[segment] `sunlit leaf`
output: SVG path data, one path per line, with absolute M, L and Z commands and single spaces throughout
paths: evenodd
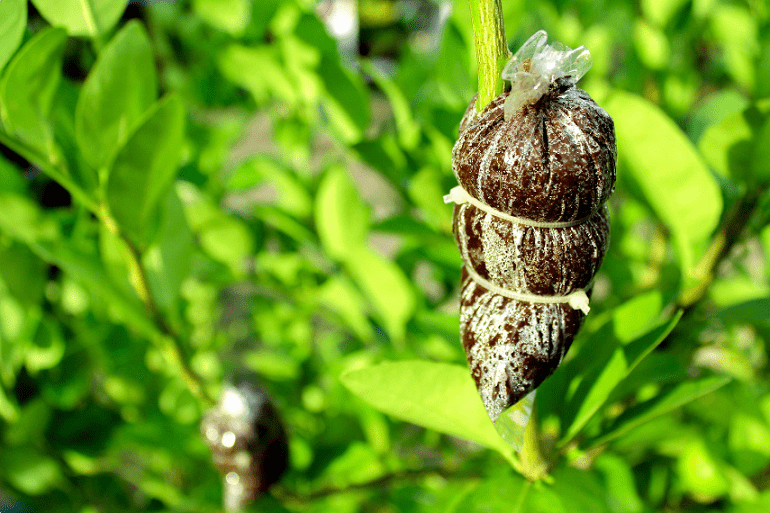
M 246 0 L 193 0 L 192 4 L 195 12 L 199 17 L 217 29 L 224 31 L 237 36 L 242 34 L 250 22 L 251 14 L 251 4 Z
M 590 419 L 606 402 L 612 392 L 631 371 L 638 365 L 641 360 L 660 344 L 676 325 L 682 313 L 678 313 L 672 319 L 650 331 L 633 341 L 617 347 L 607 359 L 599 357 L 589 366 L 584 369 L 584 375 L 577 389 L 570 399 L 565 408 L 562 417 L 563 425 L 568 427 L 562 440 L 568 440 L 577 435 Z M 574 417 L 570 416 L 574 411 Z
M 416 300 L 414 288 L 400 267 L 367 248 L 363 248 L 350 256 L 346 261 L 346 266 L 354 280 L 362 290 L 365 296 L 372 305 L 377 316 L 383 323 L 393 341 L 403 344 L 406 334 L 406 324 L 413 314 L 416 306 Z
M 405 361 L 401 362 L 389 362 L 348 372 L 340 378 L 343 384 L 356 395 L 377 409 L 403 420 L 448 434 L 471 440 L 506 454 L 510 450 L 496 432 L 483 407 L 467 369 L 461 366 L 423 361 Z
M 126 7 L 127 2 L 112 0 L 33 0 L 32 2 L 40 13 L 51 25 L 66 28 L 69 34 L 75 36 L 88 36 L 94 38 L 109 31 L 119 19 Z
M 111 158 L 125 143 L 144 114 L 157 99 L 157 80 L 153 53 L 149 39 L 142 25 L 136 22 L 131 22 L 121 29 L 99 55 L 98 59 L 85 82 L 79 96 L 75 116 L 76 135 L 78 146 L 84 158 L 95 170 L 107 165 Z
M 40 32 L 25 44 L 9 64 L 0 80 L 0 116 L 7 132 L 39 150 L 51 161 L 58 159 L 58 153 L 54 146 L 53 126 L 49 116 L 61 77 L 61 61 L 67 34 L 63 30 L 50 28 Z
M 723 202 L 719 187 L 691 143 L 674 122 L 656 107 L 640 97 L 626 93 L 617 92 L 611 96 L 605 106 L 614 119 L 617 136 L 619 157 L 640 188 L 646 199 L 662 222 L 670 229 L 675 239 L 684 276 L 690 277 L 699 258 L 706 248 L 707 242 L 718 224 L 722 210 Z
M 0 73 L 8 61 L 20 45 L 26 24 L 27 20 L 27 2 L 24 0 L 6 0 L 0 3 Z
M 369 225 L 369 210 L 352 181 L 343 169 L 336 167 L 329 170 L 321 182 L 316 195 L 315 214 L 316 225 L 319 237 L 326 251 L 331 257 L 344 260 L 348 259 L 365 246 Z
M 178 170 L 184 133 L 184 107 L 178 98 L 172 96 L 158 102 L 147 114 L 135 132 L 130 136 L 125 145 L 118 153 L 110 171 L 107 186 L 107 199 L 111 213 L 120 227 L 138 243 L 156 211 L 160 201 L 170 188 Z

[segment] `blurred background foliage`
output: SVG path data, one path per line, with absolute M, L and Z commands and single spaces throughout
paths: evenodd
M 220 511 L 221 484 L 197 425 L 224 383 L 247 380 L 261 384 L 274 400 L 290 437 L 290 471 L 251 511 L 481 511 L 638 513 L 656 511 L 766 513 L 770 507 L 770 387 L 768 376 L 770 215 L 770 122 L 770 6 L 761 0 L 502 1 L 510 46 L 514 50 L 539 28 L 570 47 L 587 46 L 594 66 L 580 85 L 615 117 L 619 142 L 618 185 L 610 204 L 613 220 L 611 249 L 595 284 L 591 315 L 565 363 L 538 391 L 539 438 L 549 477 L 531 484 L 507 463 L 511 459 L 487 425 L 464 425 L 468 395 L 475 401 L 458 338 L 459 258 L 451 234 L 451 209 L 441 198 L 454 184 L 450 152 L 459 122 L 475 90 L 475 55 L 468 5 L 460 0 L 189 0 L 152 2 L 93 0 L 85 11 L 76 0 L 1 0 L 0 19 L 0 509 L 14 511 L 11 498 L 45 512 Z M 415 398 L 406 408 L 396 389 Z

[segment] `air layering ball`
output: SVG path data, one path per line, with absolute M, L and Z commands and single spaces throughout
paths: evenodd
M 535 388 L 558 367 L 588 313 L 588 290 L 606 252 L 609 241 L 609 218 L 605 203 L 614 188 L 616 152 L 613 119 L 575 84 L 591 67 L 590 53 L 583 47 L 572 50 L 557 43 L 549 46 L 544 30 L 531 37 L 506 65 L 502 75 L 512 86 L 477 114 L 473 99 L 461 122 L 459 137 L 453 149 L 453 171 L 459 183 L 445 199 L 455 202 L 453 232 L 463 259 L 461 299 L 461 338 L 470 369 L 490 418 L 495 422 L 500 414 Z

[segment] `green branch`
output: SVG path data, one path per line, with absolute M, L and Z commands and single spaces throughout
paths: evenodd
M 755 211 L 759 200 L 766 191 L 768 186 L 751 187 L 746 194 L 737 201 L 726 217 L 720 228 L 714 237 L 710 246 L 696 267 L 695 273 L 700 279 L 695 285 L 681 292 L 676 305 L 687 313 L 703 299 L 716 276 L 716 271 L 719 265 L 726 257 L 739 238 Z
M 475 36 L 475 43 L 478 66 L 478 94 L 475 111 L 480 112 L 497 96 L 503 91 L 504 82 L 501 77 L 501 73 L 511 54 L 507 45 L 501 4 L 501 0 L 469 0 Z

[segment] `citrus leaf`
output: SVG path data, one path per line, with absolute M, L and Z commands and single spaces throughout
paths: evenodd
M 486 413 L 467 369 L 463 366 L 423 361 L 384 362 L 374 366 L 348 372 L 340 377 L 344 386 L 357 396 L 375 408 L 403 420 L 454 436 L 474 441 L 486 447 L 508 454 L 510 450 L 496 432 Z
M 95 169 L 106 166 L 116 150 L 123 146 L 141 118 L 157 99 L 157 80 L 152 49 L 149 39 L 142 25 L 136 22 L 129 22 L 110 42 L 101 53 L 84 84 L 78 99 L 75 114 L 75 127 L 77 144 L 85 160 Z

